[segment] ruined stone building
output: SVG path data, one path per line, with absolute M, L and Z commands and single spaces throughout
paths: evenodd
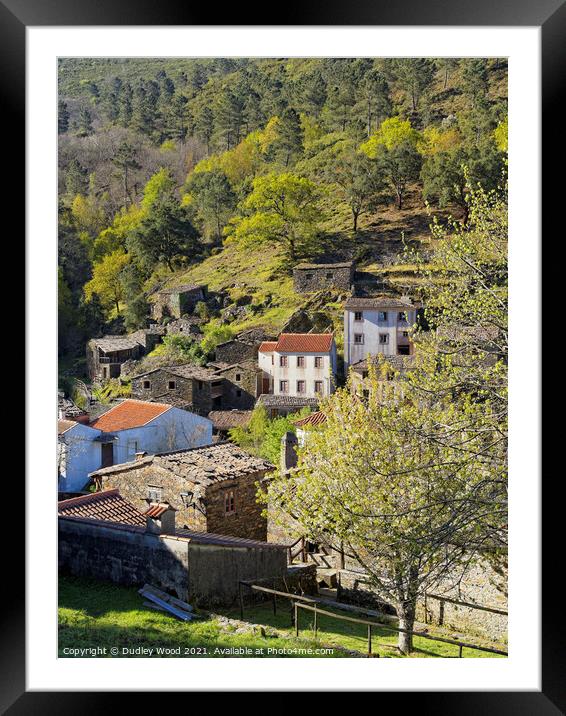
M 355 267 L 354 262 L 317 264 L 303 263 L 294 267 L 293 272 L 294 288 L 297 293 L 305 293 L 314 292 L 326 289 L 336 289 L 349 291 L 354 281 Z
M 191 314 L 197 303 L 206 300 L 207 294 L 207 287 L 204 285 L 191 284 L 162 289 L 156 292 L 153 296 L 153 301 L 151 309 L 152 317 L 156 320 L 160 321 L 167 317 L 170 318 L 180 318 L 185 314 Z
M 120 377 L 123 364 L 137 360 L 153 350 L 157 344 L 161 343 L 166 332 L 164 328 L 159 326 L 153 326 L 146 329 L 141 329 L 127 336 L 119 335 L 111 335 L 92 339 L 88 342 L 86 351 L 87 363 L 87 371 L 91 380 L 95 382 L 103 382 L 109 379 Z
M 215 360 L 227 364 L 232 364 L 257 358 L 259 346 L 262 342 L 272 338 L 262 329 L 250 329 L 239 334 L 232 340 L 219 344 L 215 350 Z
M 199 448 L 144 456 L 139 455 L 137 460 L 124 464 L 95 471 L 91 475 L 97 490 L 117 488 L 123 496 L 135 505 L 140 505 L 147 500 L 169 503 L 177 512 L 177 524 L 189 529 L 259 540 L 267 540 L 267 520 L 262 514 L 263 507 L 256 499 L 257 486 L 274 467 L 270 463 L 247 453 L 235 445 L 227 442 L 213 444 Z

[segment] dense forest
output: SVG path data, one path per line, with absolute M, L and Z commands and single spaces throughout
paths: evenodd
M 410 270 L 401 260 L 404 242 L 426 249 L 433 217 L 445 222 L 450 215 L 465 226 L 468 219 L 468 185 L 480 184 L 486 191 L 497 186 L 505 169 L 507 144 L 507 65 L 503 59 L 218 59 L 61 59 L 59 69 L 59 348 L 62 367 L 80 376 L 84 344 L 91 336 L 129 331 L 146 325 L 151 291 L 160 285 L 203 282 L 226 299 L 219 308 L 202 306 L 205 337 L 210 344 L 242 328 L 263 325 L 278 331 L 303 300 L 292 291 L 291 268 L 298 260 L 320 258 L 355 258 L 362 270 L 406 277 Z

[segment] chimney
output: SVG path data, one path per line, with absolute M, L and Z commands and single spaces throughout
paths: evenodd
M 165 534 L 174 535 L 176 530 L 175 527 L 175 515 L 176 509 L 167 503 L 155 502 L 151 502 L 145 514 L 146 518 L 146 532 L 154 534 Z
M 143 459 L 147 454 L 148 453 L 144 451 L 140 451 L 135 453 L 135 461 L 139 461 Z
M 280 468 L 282 473 L 285 474 L 297 466 L 298 459 L 296 450 L 298 444 L 298 440 L 294 432 L 288 431 L 281 437 L 281 447 Z

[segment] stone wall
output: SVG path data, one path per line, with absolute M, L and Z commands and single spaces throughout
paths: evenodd
M 120 526 L 59 518 L 59 537 L 58 542 L 60 571 L 79 576 L 84 576 L 125 585 L 141 585 L 148 582 L 186 601 L 188 593 L 188 543 L 162 535 L 155 535 L 139 530 L 130 530 Z
M 257 502 L 257 483 L 263 476 L 264 472 L 258 472 L 231 480 L 225 480 L 207 488 L 205 494 L 207 531 L 262 541 L 267 541 L 267 518 L 262 516 L 263 506 Z M 225 503 L 226 491 L 234 491 L 235 512 L 226 514 Z
M 193 403 L 193 379 L 181 377 L 164 370 L 157 370 L 149 375 L 132 378 L 131 383 L 132 396 L 141 400 L 150 400 L 154 398 L 161 397 L 166 393 L 171 396 L 191 404 Z M 169 381 L 174 381 L 176 386 L 174 389 L 169 388 Z M 149 389 L 143 386 L 147 380 L 150 384 Z
M 59 568 L 61 572 L 131 586 L 139 586 L 150 583 L 192 604 L 200 606 L 231 606 L 237 601 L 240 579 L 254 582 L 271 581 L 279 583 L 286 575 L 286 550 L 274 548 L 253 548 L 193 543 L 179 536 L 154 535 L 137 528 L 71 519 L 59 518 Z
M 258 394 L 258 372 L 255 366 L 251 368 L 249 367 L 236 365 L 221 371 L 221 375 L 224 379 L 223 394 L 222 405 L 224 409 L 233 409 L 252 410 L 255 404 Z
M 297 266 L 293 269 L 294 288 L 296 292 L 301 293 L 313 292 L 331 288 L 346 290 L 350 290 L 353 281 L 354 271 L 353 264 L 331 264 L 325 265 L 317 264 L 309 265 L 305 264 Z
M 211 606 L 237 603 L 239 592 L 239 581 L 247 581 L 278 586 L 283 583 L 286 573 L 286 550 L 274 548 L 232 548 L 192 543 L 189 550 L 189 571 L 190 575 L 189 602 L 198 605 Z
M 240 362 L 246 360 L 257 358 L 258 348 L 257 344 L 241 342 L 235 339 L 218 345 L 215 350 L 215 360 L 231 364 Z

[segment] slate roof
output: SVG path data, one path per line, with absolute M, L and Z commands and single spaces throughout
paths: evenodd
M 183 285 L 175 286 L 173 287 L 160 289 L 157 293 L 162 294 L 173 294 L 190 293 L 199 290 L 203 290 L 206 286 L 195 284 L 187 284 Z
M 200 447 L 148 456 L 132 462 L 122 463 L 95 471 L 91 475 L 104 475 L 133 469 L 150 464 L 169 471 L 195 484 L 207 486 L 217 482 L 251 474 L 255 472 L 272 470 L 274 466 L 267 461 L 249 454 L 234 444 L 227 442 L 220 442 Z
M 224 430 L 239 426 L 244 427 L 249 423 L 252 413 L 250 410 L 228 410 L 224 411 L 210 411 L 207 418 L 212 421 L 214 428 L 221 430 Z
M 263 342 L 258 349 L 262 352 L 268 352 L 272 351 L 283 352 L 322 353 L 328 353 L 331 349 L 334 337 L 332 333 L 324 333 L 320 334 L 312 333 L 282 333 L 277 342 Z
M 163 371 L 180 377 L 189 378 L 193 378 L 204 381 L 214 379 L 216 376 L 216 371 L 212 369 L 191 364 L 181 364 L 183 365 L 161 366 L 145 372 L 137 374 L 132 378 L 135 379 L 153 374 L 159 371 Z
M 325 414 L 321 411 L 317 411 L 301 419 L 294 422 L 295 427 L 302 427 L 317 426 L 325 423 L 327 419 Z
M 139 339 L 127 336 L 117 336 L 106 336 L 96 339 L 92 339 L 95 346 L 105 352 L 114 352 L 124 350 L 132 349 L 142 345 Z
M 62 517 L 76 517 L 87 518 L 132 525 L 145 525 L 145 519 L 142 513 L 120 495 L 117 488 L 80 496 L 58 502 L 58 515 Z
M 343 268 L 350 268 L 354 265 L 352 261 L 346 261 L 348 262 L 334 263 L 319 264 L 311 263 L 302 263 L 295 266 L 294 268 L 300 270 L 305 270 L 312 269 L 310 270 L 321 269 L 327 269 L 327 270 Z
M 127 399 L 120 403 L 103 414 L 97 419 L 91 423 L 91 426 L 104 432 L 111 432 L 133 428 L 145 425 L 153 420 L 160 415 L 170 410 L 172 406 L 167 404 Z
M 345 310 L 398 309 L 415 309 L 414 305 L 409 299 L 405 298 L 394 297 L 383 295 L 371 297 L 352 297 L 346 300 L 344 307 Z
M 258 397 L 258 403 L 263 405 L 267 408 L 287 408 L 287 407 L 299 409 L 303 407 L 309 407 L 318 408 L 319 402 L 317 398 L 285 395 L 263 394 Z

